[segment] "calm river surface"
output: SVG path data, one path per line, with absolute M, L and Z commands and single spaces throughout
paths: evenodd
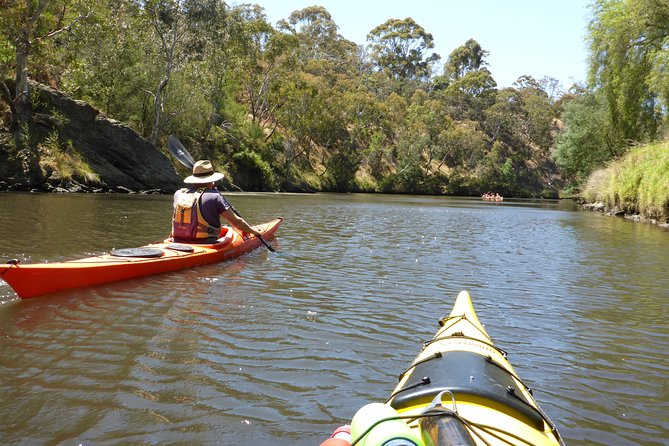
M 108 445 L 125 444 L 318 445 L 334 428 L 349 421 L 358 408 L 370 402 L 384 401 L 396 384 L 398 373 L 409 365 L 425 341 L 434 334 L 438 317 L 449 312 L 459 290 L 469 289 L 479 317 L 498 346 L 506 350 L 517 372 L 534 390 L 535 398 L 556 424 L 568 445 L 666 445 L 669 434 L 669 272 L 669 231 L 598 214 L 575 211 L 570 201 L 488 203 L 463 198 L 357 195 L 230 194 L 227 198 L 253 224 L 281 216 L 286 218 L 273 243 L 280 253 L 257 250 L 230 262 L 22 301 L 0 280 L 0 443 L 11 445 Z M 17 257 L 24 262 L 60 261 L 158 241 L 169 232 L 170 196 L 102 195 L 59 195 L 0 193 L 0 262 Z

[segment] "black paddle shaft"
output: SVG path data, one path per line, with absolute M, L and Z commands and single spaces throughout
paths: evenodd
M 168 149 L 172 154 L 180 163 L 189 168 L 192 169 L 195 163 L 194 159 L 179 140 L 173 135 L 168 136 Z M 267 243 L 261 235 L 256 236 L 268 250 L 272 252 L 277 252 L 271 245 Z M 230 204 L 230 208 L 238 217 L 243 218 L 235 208 L 228 202 Z

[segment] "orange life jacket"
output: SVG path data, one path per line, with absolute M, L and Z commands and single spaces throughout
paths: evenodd
M 185 188 L 179 192 L 174 211 L 172 225 L 172 236 L 176 239 L 188 239 L 193 240 L 213 238 L 219 237 L 220 227 L 210 225 L 204 218 L 200 210 L 201 197 L 206 188 L 199 188 L 194 193 Z

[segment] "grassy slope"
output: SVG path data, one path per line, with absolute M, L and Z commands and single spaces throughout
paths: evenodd
M 646 218 L 654 219 L 665 223 L 669 222 L 669 141 L 634 148 L 623 158 L 613 162 L 603 169 L 596 171 L 591 175 L 583 192 L 583 198 L 589 203 L 600 202 L 610 209 L 618 209 L 629 214 L 639 214 Z

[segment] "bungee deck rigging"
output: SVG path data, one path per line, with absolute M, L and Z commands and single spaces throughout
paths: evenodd
M 350 428 L 351 445 L 377 446 L 398 440 L 403 445 L 428 446 L 537 446 L 564 445 L 556 427 L 534 400 L 532 389 L 521 380 L 507 359 L 507 352 L 496 346 L 477 318 L 468 291 L 462 291 L 458 296 L 450 315 L 439 320 L 440 327 L 433 338 L 423 343 L 422 349 L 410 366 L 399 374 L 399 382 L 384 403 L 372 403 L 362 407 L 353 418 Z M 328 439 L 321 446 L 328 445 Z

